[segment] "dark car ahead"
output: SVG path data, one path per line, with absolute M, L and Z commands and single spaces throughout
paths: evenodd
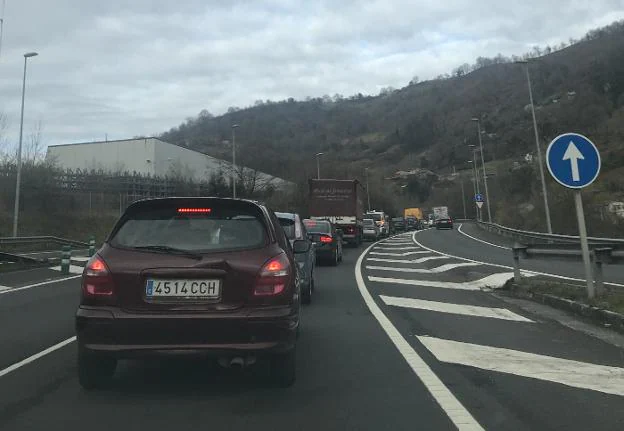
M 302 301 L 305 305 L 311 303 L 313 291 L 315 287 L 315 277 L 316 251 L 312 241 L 308 237 L 306 228 L 298 214 L 294 213 L 275 212 L 284 231 L 291 244 L 296 240 L 308 241 L 311 246 L 307 253 L 302 253 L 295 256 L 300 274 L 301 282 Z
M 259 358 L 269 358 L 272 376 L 279 385 L 288 386 L 295 381 L 295 345 L 300 313 L 300 288 L 296 268 L 295 253 L 307 253 L 309 241 L 295 241 L 292 247 L 273 212 L 266 207 L 250 201 L 218 198 L 167 198 L 139 201 L 129 206 L 101 248 L 88 262 L 82 275 L 82 294 L 75 322 L 78 346 L 78 374 L 81 385 L 88 389 L 99 386 L 113 375 L 118 359 L 170 353 L 209 354 L 217 356 L 221 364 L 244 367 Z
M 397 217 L 399 218 L 394 218 L 391 220 L 393 228 L 395 233 L 398 232 L 402 232 L 406 231 L 406 225 L 405 220 L 401 217 Z
M 436 219 L 435 224 L 436 229 L 453 229 L 453 223 L 451 218 L 447 217 L 442 217 L 444 218 L 440 218 Z
M 341 237 L 338 231 L 334 225 L 328 221 L 307 219 L 303 221 L 307 229 L 309 236 L 315 244 L 316 255 L 318 260 L 326 261 L 335 266 L 342 261 L 343 254 Z

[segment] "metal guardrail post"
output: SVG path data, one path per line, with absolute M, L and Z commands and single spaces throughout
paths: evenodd
M 92 235 L 89 239 L 89 247 L 88 256 L 91 257 L 95 254 L 95 239 Z
M 520 269 L 520 259 L 521 255 L 525 256 L 526 252 L 527 246 L 517 243 L 515 243 L 512 248 L 513 258 L 514 278 L 514 282 L 518 283 L 521 281 L 522 277 Z
M 71 251 L 71 247 L 68 245 L 64 246 L 63 246 L 62 250 L 61 263 L 61 273 L 67 276 L 70 272 Z
M 596 248 L 593 250 L 594 258 L 594 284 L 596 296 L 602 296 L 604 293 L 603 263 L 609 263 L 611 259 L 612 248 L 605 247 L 603 248 Z

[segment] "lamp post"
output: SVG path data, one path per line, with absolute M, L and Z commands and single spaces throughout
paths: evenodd
M 236 198 L 236 143 L 235 138 L 236 134 L 235 133 L 237 127 L 238 129 L 239 125 L 235 124 L 231 126 L 232 130 L 232 186 L 233 198 Z
M 372 210 L 371 209 L 370 199 L 369 186 L 369 178 L 368 173 L 369 167 L 365 168 L 366 182 L 367 199 L 367 203 L 368 211 Z
M 546 185 L 541 151 L 534 104 L 532 91 L 532 87 L 528 65 L 528 61 L 517 61 L 514 63 L 524 65 L 528 86 L 534 132 L 538 159 L 539 168 L 545 211 L 546 221 L 548 233 L 552 233 L 552 229 L 547 190 Z
M 315 154 L 317 167 L 317 179 L 320 179 L 320 156 L 324 155 L 324 153 L 323 152 L 319 152 Z
M 479 141 L 480 150 L 480 154 L 482 165 L 484 181 L 484 186 L 485 190 L 486 200 L 488 215 L 488 223 L 492 223 L 490 204 L 490 197 L 488 189 L 487 177 L 486 168 L 484 162 L 484 155 L 483 150 L 482 137 L 479 118 L 472 118 L 472 122 L 473 121 L 477 123 L 477 129 Z
M 13 237 L 17 237 L 19 217 L 19 207 L 20 195 L 21 179 L 22 157 L 23 129 L 24 115 L 25 93 L 26 79 L 27 63 L 27 59 L 38 55 L 35 51 L 24 54 L 23 83 L 21 105 L 20 129 L 19 136 L 19 141 L 17 159 L 17 166 L 16 187 L 14 207 L 13 228 Z

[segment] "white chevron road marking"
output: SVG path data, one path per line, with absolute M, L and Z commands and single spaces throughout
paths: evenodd
M 428 269 L 424 268 L 415 268 L 395 267 L 373 266 L 375 265 L 366 266 L 366 269 L 372 270 L 387 271 L 399 272 L 416 273 L 426 274 L 441 273 L 446 272 L 452 270 L 456 268 L 465 267 L 469 267 L 478 266 L 478 264 L 470 263 L 454 263 L 452 264 L 446 264 L 433 268 Z
M 415 254 L 429 254 L 432 252 L 428 251 L 419 251 L 403 252 L 399 253 L 383 252 L 375 252 L 373 251 L 368 254 L 374 255 L 387 256 L 407 256 Z
M 502 348 L 479 345 L 448 340 L 425 336 L 416 336 L 419 340 L 439 361 L 467 366 L 562 384 L 568 386 L 592 390 L 604 393 L 624 396 L 624 368 L 594 364 Z
M 501 288 L 509 279 L 513 278 L 513 272 L 507 273 L 499 273 L 493 274 L 478 280 L 465 282 L 448 282 L 424 280 L 398 279 L 396 278 L 368 276 L 369 281 L 377 282 L 428 287 L 436 287 L 449 289 L 466 290 L 480 290 L 484 288 Z
M 413 264 L 419 264 L 428 261 L 432 260 L 449 259 L 448 257 L 444 256 L 429 256 L 425 257 L 416 259 L 394 259 L 380 258 L 368 257 L 366 261 L 383 262 L 390 263 Z
M 417 309 L 459 315 L 488 318 L 493 318 L 505 320 L 534 323 L 533 321 L 504 308 L 499 308 L 478 306 L 439 302 L 410 298 L 396 297 L 380 295 L 380 297 L 384 302 L 387 305 L 405 308 Z

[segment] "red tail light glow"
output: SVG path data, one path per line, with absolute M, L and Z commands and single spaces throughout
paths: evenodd
M 114 293 L 114 283 L 109 270 L 102 258 L 95 254 L 88 262 L 83 273 L 82 282 L 83 294 L 87 297 L 111 297 Z
M 326 235 L 321 235 L 320 238 L 320 242 L 323 243 L 331 243 L 333 240 L 334 239 L 330 236 Z
M 211 208 L 178 208 L 177 212 L 180 213 L 211 213 Z
M 259 274 L 254 291 L 254 296 L 271 296 L 280 294 L 284 291 L 290 278 L 290 264 L 285 254 L 283 253 L 271 259 L 264 265 Z

